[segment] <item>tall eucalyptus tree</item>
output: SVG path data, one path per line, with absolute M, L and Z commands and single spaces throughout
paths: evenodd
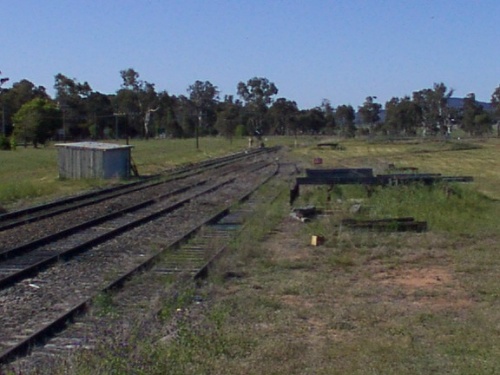
M 380 121 L 380 116 L 381 104 L 375 102 L 376 97 L 368 96 L 362 106 L 358 107 L 358 111 L 360 116 L 363 123 L 369 125 L 371 133 L 373 132 L 375 124 Z
M 211 127 L 212 129 L 216 119 L 215 110 L 219 93 L 218 88 L 208 81 L 204 82 L 197 80 L 194 84 L 190 85 L 187 90 L 190 95 L 189 98 L 195 106 L 197 113 L 198 120 L 197 125 L 195 128 L 196 148 L 199 149 L 199 134 L 203 129 L 205 132 L 209 132 Z
M 279 98 L 275 101 L 274 101 L 268 112 L 271 121 L 271 125 L 270 130 L 271 134 L 282 135 L 289 135 L 293 133 L 295 134 L 295 126 L 299 112 L 298 107 L 295 101 L 292 101 L 285 98 Z
M 88 136 L 88 129 L 87 114 L 85 102 L 92 92 L 90 85 L 86 82 L 81 83 L 62 74 L 58 73 L 55 78 L 56 101 L 62 113 L 63 118 L 62 123 L 64 139 L 75 137 Z
M 497 136 L 500 137 L 500 84 L 494 91 L 491 97 L 491 104 L 493 108 L 494 112 L 494 114 L 497 124 Z
M 450 111 L 448 105 L 448 101 L 453 94 L 454 90 L 450 89 L 448 90 L 444 83 L 434 83 L 433 88 L 421 90 L 413 93 L 413 101 L 421 107 L 422 124 L 426 131 L 433 133 L 446 131 L 450 125 Z
M 274 83 L 263 77 L 255 77 L 248 80 L 246 84 L 243 82 L 239 82 L 237 86 L 237 93 L 244 102 L 245 104 L 245 109 L 249 115 L 248 118 L 249 133 L 261 135 L 267 132 L 267 125 L 265 122 L 265 116 L 269 107 L 273 101 L 273 97 L 278 93 L 278 89 Z
M 356 128 L 354 121 L 355 119 L 355 111 L 351 105 L 341 105 L 336 108 L 335 114 L 336 122 L 340 129 L 341 135 L 345 137 L 351 138 L 355 136 Z

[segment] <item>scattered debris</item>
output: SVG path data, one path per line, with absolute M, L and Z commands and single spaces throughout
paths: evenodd
M 361 211 L 362 205 L 358 203 L 357 203 L 353 205 L 352 205 L 349 210 L 350 213 L 353 214 L 357 214 Z
M 307 206 L 305 207 L 301 207 L 292 209 L 292 213 L 291 211 L 290 216 L 291 217 L 298 220 L 303 222 L 307 222 L 308 221 L 319 213 L 319 210 L 316 209 L 315 206 Z
M 325 240 L 326 239 L 322 236 L 314 235 L 311 238 L 311 245 L 314 246 L 319 246 L 323 244 L 324 244 Z
M 234 279 L 240 279 L 244 277 L 244 274 L 240 272 L 230 271 L 226 271 L 223 277 L 223 279 L 227 281 L 227 280 Z
M 427 221 L 415 221 L 413 217 L 402 217 L 400 218 L 392 218 L 373 220 L 368 220 L 346 219 L 342 220 L 342 225 L 349 228 L 356 229 L 365 229 L 384 232 L 398 232 L 409 231 L 422 232 L 427 230 Z
M 327 147 L 325 148 L 330 148 L 336 150 L 344 150 L 345 148 L 338 143 L 324 142 L 322 143 L 318 143 L 317 146 L 318 148 Z
M 418 172 L 418 168 L 416 167 L 396 167 L 395 164 L 389 164 L 387 170 L 389 171 L 396 172 L 407 172 L 414 173 Z

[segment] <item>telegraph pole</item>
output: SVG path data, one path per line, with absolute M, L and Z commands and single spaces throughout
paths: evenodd
M 115 132 L 114 137 L 115 139 L 119 139 L 120 138 L 119 129 L 118 119 L 119 117 L 123 117 L 127 114 L 126 113 L 120 112 L 113 113 L 113 114 L 115 118 Z
M 198 123 L 195 127 L 196 148 L 198 151 L 199 147 L 199 129 L 201 128 L 202 122 L 202 110 L 200 109 L 198 113 Z

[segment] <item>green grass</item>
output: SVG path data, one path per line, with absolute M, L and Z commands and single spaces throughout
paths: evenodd
M 499 204 L 467 186 L 455 185 L 450 186 L 438 184 L 434 186 L 406 186 L 379 188 L 367 202 L 370 207 L 370 216 L 374 218 L 413 216 L 416 220 L 427 221 L 429 226 L 433 230 L 438 230 L 463 234 L 472 232 L 491 231 L 497 224 L 495 218 L 500 217 Z
M 57 151 L 53 144 L 46 147 L 35 149 L 31 147 L 25 148 L 19 147 L 14 151 L 0 151 L 0 205 L 9 208 L 24 204 L 30 201 L 42 202 L 63 196 L 98 187 L 114 184 L 118 182 L 113 180 L 62 180 L 58 178 Z M 186 164 L 243 150 L 246 146 L 246 139 L 235 139 L 231 142 L 224 138 L 201 138 L 200 147 L 197 151 L 194 139 L 180 140 L 131 140 L 132 150 L 132 157 L 141 175 L 155 174 L 178 165 Z M 110 142 L 123 144 L 123 141 L 115 142 Z
M 312 221 L 289 233 L 303 249 L 301 257 L 286 241 L 279 257 L 269 249 L 269 242 L 259 243 L 259 236 L 242 241 L 240 255 L 228 263 L 228 267 L 243 269 L 248 276 L 237 282 L 228 282 L 214 303 L 214 308 L 230 308 L 225 325 L 216 331 L 217 340 L 225 340 L 240 331 L 240 342 L 232 342 L 233 350 L 244 342 L 258 342 L 257 346 L 238 356 L 216 355 L 200 345 L 196 346 L 207 358 L 197 360 L 197 370 L 208 373 L 233 374 L 305 374 L 423 374 L 436 373 L 459 374 L 493 374 L 500 365 L 500 346 L 497 341 L 499 316 L 498 261 L 499 203 L 491 197 L 499 197 L 498 187 L 492 188 L 486 196 L 483 187 L 495 185 L 496 172 L 489 172 L 489 177 L 480 183 L 427 186 L 401 186 L 376 189 L 369 198 L 363 188 L 344 187 L 330 191 L 320 188 L 301 191 L 301 203 L 317 205 L 333 209 L 333 214 Z M 366 209 L 361 214 L 367 217 L 412 216 L 419 220 L 429 220 L 431 230 L 426 234 L 402 233 L 338 232 L 337 220 L 349 215 L 350 199 L 361 200 Z M 435 267 L 452 275 L 453 279 L 435 288 L 410 289 L 390 278 L 387 284 L 375 283 L 372 279 L 380 272 L 394 272 L 404 281 L 409 273 L 428 269 L 431 276 Z M 463 172 L 475 176 L 484 167 L 495 171 L 499 163 L 498 157 L 487 160 L 492 151 L 489 147 L 467 148 L 462 162 Z M 406 146 L 391 145 L 389 152 L 385 145 L 370 145 L 370 151 L 376 163 L 398 154 L 400 165 L 413 165 L 422 153 Z M 366 166 L 371 157 L 363 156 L 360 150 L 364 145 L 354 144 L 343 152 L 356 152 L 352 160 L 344 159 L 349 166 Z M 442 172 L 456 172 L 460 165 L 449 165 L 438 158 L 457 152 L 456 148 L 443 153 L 440 145 L 432 145 L 431 152 L 437 154 L 436 164 L 443 167 Z M 306 248 L 311 233 L 327 235 L 327 245 L 317 248 Z M 251 226 L 253 233 L 262 233 L 268 222 L 261 220 Z M 326 166 L 337 165 L 340 152 L 334 151 L 331 161 L 323 155 Z M 303 160 L 310 160 L 315 153 L 302 149 L 295 153 L 307 152 Z M 326 198 L 330 193 L 332 198 L 328 204 Z
M 293 137 L 267 137 L 266 146 L 280 145 L 290 148 L 295 156 L 307 163 L 312 163 L 313 157 L 323 157 L 325 167 L 362 166 L 372 167 L 379 173 L 383 172 L 389 163 L 401 166 L 416 166 L 422 172 L 439 173 L 457 175 L 473 175 L 478 190 L 495 199 L 500 199 L 500 193 L 497 187 L 500 182 L 500 172 L 498 167 L 498 154 L 500 143 L 499 139 L 492 139 L 477 141 L 469 140 L 465 143 L 456 141 L 452 142 L 402 143 L 372 143 L 356 140 L 341 141 L 346 150 L 319 150 L 315 146 L 321 137 L 297 137 L 297 148 Z M 112 184 L 117 181 L 89 181 L 85 180 L 73 181 L 62 181 L 58 179 L 57 150 L 53 145 L 37 149 L 20 147 L 13 151 L 0 151 L 0 206 L 11 206 L 36 198 L 47 200 L 96 187 Z M 247 138 L 236 138 L 230 141 L 224 138 L 200 138 L 200 148 L 196 151 L 194 139 L 172 140 L 131 140 L 132 150 L 132 157 L 138 167 L 139 173 L 144 175 L 156 173 L 174 166 L 198 161 L 245 149 L 247 145 Z M 118 143 L 125 143 L 122 139 Z
M 293 148 L 292 153 L 307 166 L 311 168 L 314 157 L 322 157 L 324 168 L 347 167 L 368 167 L 373 168 L 376 174 L 385 173 L 389 164 L 394 164 L 401 167 L 417 167 L 420 173 L 440 173 L 448 176 L 452 175 L 473 176 L 475 189 L 493 199 L 500 199 L 500 170 L 499 166 L 500 144 L 500 138 L 478 139 L 480 140 L 469 139 L 465 145 L 462 141 L 434 142 L 416 141 L 411 143 L 403 142 L 369 142 L 357 140 L 348 140 L 340 141 L 345 147 L 344 151 L 326 150 L 319 150 L 315 147 L 316 141 L 312 138 L 304 138 L 300 143 L 300 147 Z
M 195 292 L 204 299 L 196 318 L 182 320 L 175 337 L 167 343 L 133 334 L 122 343 L 116 342 L 83 354 L 71 367 L 72 373 L 96 375 L 114 373 L 157 374 L 494 374 L 500 367 L 500 288 L 499 283 L 500 253 L 500 165 L 498 140 L 469 140 L 467 145 L 450 142 L 379 142 L 341 141 L 346 150 L 318 150 L 314 147 L 319 138 L 300 137 L 296 148 L 292 138 L 278 139 L 290 149 L 290 155 L 301 162 L 301 167 L 311 167 L 313 157 L 323 157 L 323 167 L 372 167 L 382 172 L 390 162 L 400 166 L 415 166 L 422 172 L 442 173 L 446 175 L 472 175 L 475 179 L 474 183 L 428 186 L 397 186 L 376 188 L 369 197 L 365 188 L 345 186 L 331 190 L 321 187 L 302 188 L 299 204 L 313 204 L 326 209 L 329 213 L 304 224 L 286 217 L 290 211 L 287 202 L 288 184 L 267 188 L 272 192 L 284 191 L 277 199 L 255 208 L 255 215 L 237 240 L 231 242 L 229 252 L 217 265 L 215 274 Z M 340 229 L 340 219 L 354 216 L 365 218 L 409 216 L 428 221 L 430 231 L 423 233 L 377 233 Z M 195 291 L 189 288 L 174 299 L 165 299 L 162 314 L 166 322 L 177 309 L 197 311 L 197 307 L 188 305 Z M 326 236 L 326 245 L 316 247 L 309 246 L 311 234 Z M 357 215 L 349 210 L 355 202 L 360 202 L 362 209 Z M 230 279 L 223 277 L 230 271 L 242 276 Z M 279 140 L 269 139 L 271 145 Z

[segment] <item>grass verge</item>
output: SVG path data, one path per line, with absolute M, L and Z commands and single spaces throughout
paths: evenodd
M 119 344 L 100 348 L 100 355 L 86 353 L 71 369 L 78 374 L 134 373 L 141 374 L 495 374 L 500 366 L 500 290 L 499 282 L 500 258 L 498 160 L 494 153 L 496 145 L 447 149 L 447 144 L 427 146 L 433 152 L 416 152 L 413 144 L 364 144 L 351 142 L 341 151 L 315 151 L 309 143 L 292 151 L 307 167 L 320 152 L 326 167 L 376 165 L 381 168 L 394 161 L 401 165 L 418 167 L 423 171 L 480 176 L 480 180 L 471 185 L 401 186 L 375 190 L 369 197 L 364 188 L 312 189 L 301 192 L 300 204 L 314 204 L 327 209 L 328 213 L 305 224 L 289 218 L 286 193 L 273 203 L 257 207 L 255 218 L 231 247 L 232 251 L 218 265 L 217 271 L 195 294 L 203 296 L 203 303 L 191 305 L 193 290 L 187 289 L 186 294 L 164 302 L 164 316 L 171 319 L 179 308 L 184 312 L 178 318 L 175 332 L 165 341 L 142 335 L 128 335 L 119 351 Z M 430 231 L 422 233 L 381 233 L 345 230 L 339 226 L 340 219 L 355 215 L 360 217 L 413 216 L 419 220 L 429 220 Z M 324 246 L 310 247 L 311 235 L 323 234 L 327 238 Z M 352 205 L 359 202 L 362 210 L 352 213 Z

